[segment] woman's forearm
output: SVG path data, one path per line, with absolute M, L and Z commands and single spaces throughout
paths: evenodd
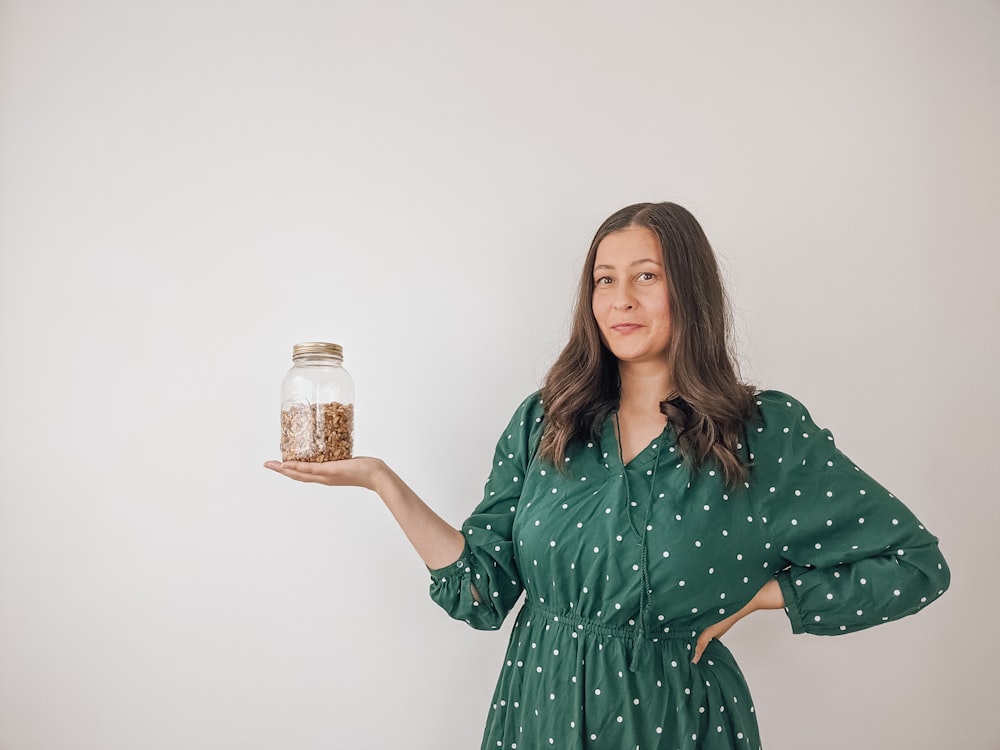
M 440 517 L 387 465 L 382 462 L 370 486 L 380 497 L 428 568 L 435 569 L 447 566 L 460 559 L 465 543 L 462 533 Z
M 298 481 L 324 484 L 330 486 L 344 486 L 363 487 L 377 493 L 388 508 L 415 549 L 428 567 L 434 569 L 447 566 L 459 560 L 464 548 L 464 539 L 462 533 L 444 521 L 428 506 L 380 459 L 372 457 L 356 457 L 348 459 L 318 463 L 269 461 L 264 464 L 266 468 Z

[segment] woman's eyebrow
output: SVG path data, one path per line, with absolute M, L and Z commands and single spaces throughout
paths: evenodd
M 658 265 L 662 265 L 661 261 L 653 258 L 644 258 L 632 262 L 629 267 L 634 266 L 644 263 L 653 263 Z M 594 271 L 605 269 L 614 270 L 616 266 L 605 264 L 594 266 Z

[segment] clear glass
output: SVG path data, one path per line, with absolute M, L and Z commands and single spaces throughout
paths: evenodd
M 350 375 L 344 368 L 339 346 L 319 344 L 296 345 L 293 355 L 293 365 L 284 377 L 281 387 L 281 452 L 283 461 L 321 462 L 349 458 L 353 455 L 354 385 Z M 325 352 L 315 350 L 324 346 L 332 348 Z M 297 350 L 307 347 L 312 351 L 302 352 Z

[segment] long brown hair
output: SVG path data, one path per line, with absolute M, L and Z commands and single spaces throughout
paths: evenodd
M 620 388 L 618 360 L 603 343 L 593 312 L 593 270 L 598 245 L 609 234 L 634 226 L 651 230 L 659 239 L 668 287 L 671 330 L 668 354 L 675 389 L 659 407 L 677 433 L 682 456 L 696 469 L 710 462 L 720 467 L 730 487 L 747 478 L 748 468 L 740 459 L 737 448 L 745 424 L 754 412 L 754 389 L 740 381 L 730 346 L 731 316 L 715 256 L 706 235 L 692 214 L 676 203 L 637 203 L 617 211 L 600 226 L 592 241 L 582 273 L 569 341 L 548 373 L 541 389 L 546 421 L 538 455 L 562 469 L 569 442 L 596 438 L 606 418 L 619 406 Z

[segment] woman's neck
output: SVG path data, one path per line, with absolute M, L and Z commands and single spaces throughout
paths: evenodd
M 669 368 L 662 363 L 627 363 L 619 362 L 620 394 L 619 412 L 659 413 L 659 404 L 673 392 L 674 386 L 672 375 Z

